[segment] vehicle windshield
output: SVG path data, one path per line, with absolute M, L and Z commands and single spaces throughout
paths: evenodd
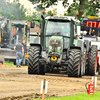
M 59 35 L 68 36 L 69 38 L 70 34 L 70 22 L 64 22 L 58 21 L 60 22 L 56 21 L 57 22 L 53 21 L 48 21 L 46 31 L 46 35 Z
M 12 26 L 11 29 L 11 39 L 10 40 L 11 44 L 15 44 L 14 45 L 18 43 L 18 39 L 22 40 L 23 35 L 24 31 L 24 28 L 20 26 L 19 27 L 15 26 Z

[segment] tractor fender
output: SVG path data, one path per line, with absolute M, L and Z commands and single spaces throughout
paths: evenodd
M 30 46 L 39 47 L 40 49 L 40 53 L 41 55 L 42 48 L 41 44 L 31 43 Z
M 81 50 L 81 53 L 83 53 L 84 47 L 84 40 L 82 39 L 77 39 L 79 40 L 74 40 L 74 43 L 72 47 L 71 45 L 71 49 L 73 46 L 73 49 L 76 48 Z M 75 44 L 75 42 L 76 42 L 76 43 Z
M 77 42 L 77 45 L 76 46 L 72 45 L 74 46 L 70 46 L 70 49 L 78 49 L 82 51 L 80 52 L 83 52 L 84 46 L 84 41 L 81 39 L 80 38 Z

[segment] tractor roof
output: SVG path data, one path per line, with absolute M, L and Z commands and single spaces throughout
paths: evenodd
M 44 19 L 48 19 L 49 21 L 49 19 L 54 20 L 61 20 L 70 21 L 74 19 L 67 17 L 69 16 L 48 16 Z

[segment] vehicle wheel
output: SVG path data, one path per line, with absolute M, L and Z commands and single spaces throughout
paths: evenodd
M 98 73 L 100 76 L 100 65 L 99 67 Z
M 29 49 L 29 53 L 28 64 L 28 74 L 40 74 L 44 75 L 45 74 L 44 71 L 44 65 L 40 65 L 39 62 L 39 51 L 40 53 L 39 48 L 38 48 L 33 47 Z
M 33 69 L 33 60 L 34 48 L 31 47 L 29 50 L 29 51 L 28 64 L 28 74 L 34 74 Z
M 81 55 L 80 50 L 75 49 L 71 49 L 73 50 L 70 50 L 69 57 L 68 70 L 68 76 L 70 77 L 74 76 L 72 77 L 79 77 L 80 73 L 80 65 L 81 61 L 80 63 L 81 57 Z
M 93 74 L 94 76 L 97 70 L 97 46 L 96 45 L 92 45 L 90 53 L 89 68 L 89 75 L 93 76 Z

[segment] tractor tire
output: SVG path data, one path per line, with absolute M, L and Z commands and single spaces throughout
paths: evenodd
M 34 74 L 33 69 L 33 60 L 34 48 L 31 47 L 29 50 L 29 51 L 28 64 L 28 74 Z
M 92 45 L 90 53 L 89 68 L 89 75 L 94 76 L 97 70 L 97 46 L 96 45 Z
M 80 73 L 80 69 L 81 59 L 81 51 L 76 49 L 71 49 L 69 54 L 69 58 L 68 69 L 68 76 L 71 77 L 79 77 Z
M 40 65 L 39 62 L 39 51 L 40 53 L 39 48 L 32 47 L 34 48 L 30 48 L 29 51 L 28 65 L 28 74 L 40 74 L 44 75 L 45 74 L 44 69 L 44 65 Z
M 100 65 L 99 67 L 98 73 L 100 76 Z

